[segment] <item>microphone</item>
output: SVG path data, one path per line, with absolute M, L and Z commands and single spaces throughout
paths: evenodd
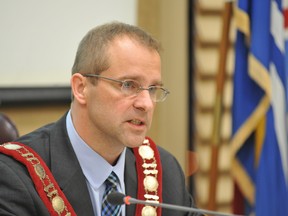
M 140 204 L 154 206 L 164 208 L 181 211 L 199 213 L 204 214 L 208 214 L 218 216 L 242 216 L 244 215 L 239 215 L 223 213 L 214 211 L 207 210 L 181 206 L 169 204 L 153 202 L 154 201 L 146 201 L 133 198 L 129 196 L 125 196 L 124 194 L 117 192 L 113 192 L 109 194 L 107 198 L 108 202 L 113 205 L 120 205 L 127 204 L 125 205 L 136 204 Z

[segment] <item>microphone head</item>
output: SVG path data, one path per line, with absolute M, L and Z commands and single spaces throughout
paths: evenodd
M 107 198 L 108 202 L 113 205 L 120 205 L 124 204 L 124 201 L 125 195 L 121 193 L 117 192 L 113 192 L 111 193 L 107 196 Z

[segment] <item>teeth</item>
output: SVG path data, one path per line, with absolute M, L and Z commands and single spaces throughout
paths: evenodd
M 139 120 L 131 120 L 131 123 L 138 125 L 142 124 L 141 123 L 141 121 Z

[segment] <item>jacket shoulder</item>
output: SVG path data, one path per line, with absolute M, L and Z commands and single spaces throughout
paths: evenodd
M 0 154 L 0 171 L 1 169 L 0 182 L 1 187 L 0 194 L 0 204 L 1 208 L 0 211 L 0 215 L 11 215 L 9 214 L 26 216 L 31 215 L 49 215 L 47 210 L 34 187 L 34 185 L 26 168 L 23 164 L 4 154 Z M 17 205 L 11 205 L 11 203 L 17 203 Z

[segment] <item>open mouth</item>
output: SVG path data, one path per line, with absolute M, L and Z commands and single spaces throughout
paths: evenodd
M 132 119 L 134 120 L 130 120 L 129 122 L 135 125 L 144 125 L 144 122 L 141 121 L 136 119 Z

